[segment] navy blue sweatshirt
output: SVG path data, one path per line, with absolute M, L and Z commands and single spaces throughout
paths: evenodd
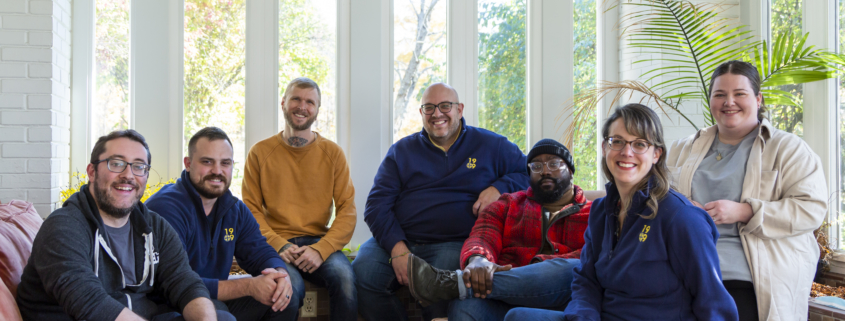
M 200 196 L 190 181 L 189 174 L 185 170 L 175 184 L 170 184 L 163 187 L 146 201 L 147 207 L 153 210 L 170 223 L 179 236 L 187 252 L 191 268 L 199 274 L 213 299 L 217 298 L 219 280 L 227 280 L 231 269 L 233 256 L 237 259 L 238 265 L 248 273 L 254 276 L 260 275 L 265 268 L 285 268 L 284 262 L 263 236 L 255 219 L 246 205 L 227 190 L 225 194 L 218 198 L 215 204 L 216 217 L 214 222 L 210 224 L 205 214 Z
M 472 213 L 472 207 L 484 189 L 493 186 L 501 193 L 509 193 L 526 189 L 529 181 L 527 173 L 526 157 L 517 146 L 502 136 L 487 130 L 468 126 L 462 117 L 460 135 L 446 153 L 432 143 L 425 129 L 402 139 L 391 146 L 379 168 L 366 203 L 364 218 L 377 242 L 388 252 L 398 241 L 440 242 L 463 241 L 467 238 L 476 218 Z
M 616 186 L 609 182 L 606 187 L 607 197 L 598 199 L 593 202 L 581 257 L 581 266 L 574 269 L 572 300 L 565 310 L 565 320 L 738 320 L 735 303 L 722 284 L 718 256 L 715 245 L 719 235 L 715 225 L 706 212 L 690 203 L 685 197 L 673 190 L 658 202 L 658 213 L 654 219 L 641 218 L 637 213 L 647 216 L 652 212 L 646 203 L 652 182 L 646 190 L 636 192 L 618 239 L 615 234 L 618 224 L 618 204 L 620 197 Z

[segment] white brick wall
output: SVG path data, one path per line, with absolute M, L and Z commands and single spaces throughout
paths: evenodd
M 68 183 L 70 127 L 71 5 L 70 0 L 0 0 L 0 202 L 7 202 L 12 199 L 23 199 L 34 203 L 39 214 L 45 217 L 56 208 L 60 189 L 67 187 Z
M 619 52 L 619 71 L 621 80 L 636 80 L 643 81 L 647 78 L 641 77 L 647 70 L 667 66 L 661 65 L 659 61 L 647 61 L 634 64 L 634 61 L 655 59 L 659 58 L 659 54 L 651 53 L 643 53 L 638 49 L 633 49 L 627 46 L 627 42 L 624 38 L 620 41 Z M 661 121 L 664 128 L 664 140 L 668 143 L 685 137 L 695 133 L 695 128 L 685 119 L 675 112 L 667 110 L 667 114 L 657 111 L 661 117 Z M 705 110 L 698 104 L 692 101 L 686 101 L 679 109 L 700 128 L 705 124 L 704 117 Z M 724 1 L 720 0 L 711 0 L 709 1 L 693 1 L 697 3 L 711 2 L 723 4 L 726 11 L 720 14 L 719 17 L 737 18 L 731 22 L 739 25 L 738 17 L 740 12 L 739 1 L 735 0 Z M 629 99 L 627 95 L 619 104 L 639 102 L 642 96 L 635 95 Z M 646 85 L 657 84 L 664 80 L 677 75 L 668 74 L 653 80 Z M 620 11 L 620 17 L 633 12 L 632 7 L 623 5 Z M 649 107 L 656 108 L 656 104 L 649 103 Z

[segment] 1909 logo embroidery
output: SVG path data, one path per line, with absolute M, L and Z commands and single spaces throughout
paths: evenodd
M 224 230 L 226 234 L 224 238 L 224 241 L 228 242 L 234 240 L 233 228 L 225 228 Z
M 474 169 L 476 166 L 476 159 L 474 158 L 469 158 L 469 160 L 466 166 L 466 167 L 470 169 Z
M 643 229 L 639 235 L 639 240 L 640 242 L 644 242 L 647 238 L 647 234 L 651 228 L 647 225 L 646 224 L 643 228 Z

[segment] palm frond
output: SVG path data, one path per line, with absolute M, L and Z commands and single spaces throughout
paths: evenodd
M 687 1 L 667 0 L 639 0 L 635 2 L 624 3 L 635 11 L 623 15 L 620 24 L 625 25 L 623 37 L 627 36 L 628 46 L 644 54 L 655 54 L 655 59 L 634 61 L 634 63 L 652 63 L 656 60 L 664 67 L 648 69 L 641 77 L 644 83 L 649 84 L 651 89 L 667 100 L 683 99 L 709 107 L 708 89 L 711 75 L 716 66 L 725 61 L 738 59 L 760 44 L 753 37 L 747 27 L 733 25 L 734 19 L 722 18 L 719 14 L 726 10 L 726 5 L 710 3 L 692 3 Z M 713 119 L 705 119 L 705 123 L 712 124 Z
M 634 102 L 649 106 L 656 106 L 663 114 L 668 115 L 667 110 L 675 111 L 687 120 L 694 128 L 699 129 L 693 122 L 682 113 L 678 109 L 670 100 L 666 100 L 648 86 L 640 81 L 624 81 L 618 82 L 600 81 L 597 87 L 586 90 L 564 103 L 561 113 L 556 118 L 556 123 L 562 123 L 562 119 L 571 118 L 571 123 L 564 131 L 561 141 L 568 146 L 573 146 L 574 138 L 579 130 L 584 129 L 591 115 L 595 113 L 599 102 L 606 98 L 611 98 L 610 106 L 615 106 L 622 101 L 629 103 Z M 634 94 L 643 95 L 637 100 L 633 98 Z
M 773 88 L 785 85 L 806 83 L 833 78 L 843 74 L 845 70 L 845 55 L 838 54 L 815 48 L 806 44 L 808 33 L 802 36 L 789 33 L 776 40 L 770 49 L 766 41 L 754 51 L 754 55 L 750 60 L 757 68 L 761 78 L 764 96 L 768 105 L 776 105 L 801 107 L 801 103 L 790 93 Z

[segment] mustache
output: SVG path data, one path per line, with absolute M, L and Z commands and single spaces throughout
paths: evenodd
M 209 174 L 204 177 L 203 176 L 203 181 L 208 181 L 214 179 L 218 179 L 225 183 L 226 182 L 228 182 L 228 180 L 226 177 L 226 176 L 219 174 Z
M 131 185 L 133 188 L 138 189 L 139 187 L 138 183 L 136 181 L 123 178 L 119 178 L 111 185 L 115 186 L 120 184 L 124 184 Z

